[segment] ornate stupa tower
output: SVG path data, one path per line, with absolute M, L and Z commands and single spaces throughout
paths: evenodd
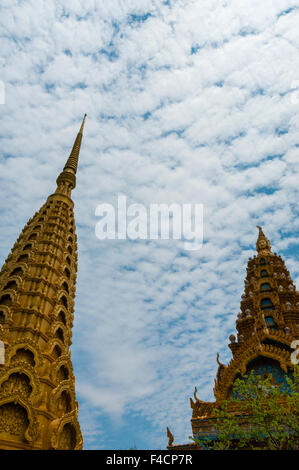
M 13 247 L 4 264 L 0 273 L 0 344 L 5 351 L 4 360 L 0 366 L 0 449 L 82 449 L 83 441 L 78 420 L 78 405 L 75 394 L 75 383 L 70 350 L 72 333 L 77 263 L 77 246 L 73 206 L 71 191 L 76 187 L 76 172 L 85 119 L 85 115 L 71 152 L 63 170 L 57 178 L 57 189 L 40 209 L 27 223 Z
M 232 333 L 229 338 L 230 342 L 229 346 L 233 357 L 228 365 L 221 364 L 217 353 L 218 370 L 215 381 L 214 393 L 216 402 L 205 402 L 198 399 L 196 388 L 194 394 L 194 399 L 190 399 L 192 411 L 192 417 L 191 421 L 193 437 L 209 438 L 216 439 L 215 429 L 213 425 L 215 418 L 214 410 L 221 405 L 224 400 L 231 396 L 234 381 L 241 375 L 249 373 L 253 370 L 261 376 L 271 374 L 275 383 L 285 385 L 287 375 L 291 376 L 293 367 L 292 358 L 294 351 L 291 346 L 294 340 L 299 340 L 299 294 L 281 257 L 272 252 L 270 242 L 263 232 L 262 228 L 258 226 L 259 232 L 256 244 L 257 254 L 248 261 L 244 292 L 241 297 L 240 312 L 237 316 L 236 326 L 237 337 Z M 167 427 L 167 433 L 169 440 L 168 449 L 180 449 L 199 448 L 195 444 L 173 445 L 174 437 Z

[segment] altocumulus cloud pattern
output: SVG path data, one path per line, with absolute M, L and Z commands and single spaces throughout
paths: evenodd
M 79 266 L 72 357 L 80 406 L 79 418 L 87 449 L 163 448 L 167 446 L 166 425 L 176 430 L 176 442 L 185 442 L 190 433 L 189 397 L 197 385 L 202 399 L 211 400 L 218 350 L 223 363 L 230 359 L 226 345 L 229 334 L 233 332 L 248 257 L 254 254 L 257 224 L 263 225 L 275 250 L 283 256 L 294 280 L 299 280 L 296 265 L 299 132 L 299 64 L 298 7 L 294 1 L 220 0 L 113 0 L 98 2 L 91 0 L 22 2 L 1 0 L 0 20 L 1 60 L 0 78 L 6 98 L 1 97 L 0 206 L 2 225 L 0 236 L 0 261 L 2 265 L 22 226 L 50 192 L 83 113 L 89 114 L 82 146 L 77 188 L 74 192 L 79 250 Z M 95 207 L 102 202 L 115 204 L 119 193 L 126 195 L 130 203 L 204 203 L 204 245 L 200 251 L 190 252 L 183 250 L 181 240 L 98 240 L 95 235 Z

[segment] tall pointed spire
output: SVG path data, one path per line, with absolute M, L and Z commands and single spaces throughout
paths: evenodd
M 267 255 L 272 254 L 271 249 L 271 245 L 269 240 L 265 235 L 262 229 L 258 224 L 257 227 L 259 229 L 259 233 L 258 238 L 256 244 L 256 248 L 258 252 L 259 255 Z
M 76 185 L 76 173 L 85 117 L 67 162 L 57 181 L 57 189 L 27 223 L 13 247 L 0 272 L 0 342 L 5 347 L 4 362 L 0 363 L 0 449 L 47 450 L 53 449 L 66 450 L 83 449 L 83 439 L 78 420 L 78 404 L 75 391 L 75 379 L 71 358 L 72 330 L 74 318 L 74 310 L 77 264 L 77 241 L 74 214 L 74 204 L 71 198 L 71 191 Z
M 60 174 L 57 179 L 57 184 L 58 186 L 57 191 L 59 192 L 68 193 L 75 188 L 76 184 L 76 175 L 78 164 L 79 156 L 85 121 L 87 115 L 85 114 L 79 131 L 76 138 L 72 148 L 71 152 L 62 172 Z

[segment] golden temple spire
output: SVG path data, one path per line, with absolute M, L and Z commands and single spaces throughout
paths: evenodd
M 65 190 L 63 191 L 68 193 L 75 188 L 76 184 L 76 175 L 78 164 L 80 150 L 84 127 L 85 121 L 87 114 L 85 114 L 79 131 L 76 138 L 72 148 L 71 152 L 62 172 L 60 174 L 57 179 L 58 191 Z
M 262 227 L 261 228 L 258 224 L 257 227 L 259 229 L 259 233 L 258 238 L 256 244 L 256 248 L 258 252 L 259 255 L 267 255 L 271 254 L 272 255 L 271 249 L 271 245 L 269 240 L 265 235 L 263 232 Z

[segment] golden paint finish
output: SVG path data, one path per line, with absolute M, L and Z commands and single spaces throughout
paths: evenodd
M 7 258 L 0 273 L 0 340 L 5 344 L 5 362 L 0 367 L 0 449 L 83 449 L 83 440 L 78 421 L 78 405 L 75 394 L 75 381 L 71 358 L 72 330 L 74 315 L 74 305 L 77 265 L 77 241 L 71 192 L 76 184 L 76 173 L 85 117 L 64 170 L 57 179 L 57 189 L 40 209 L 27 223 Z

